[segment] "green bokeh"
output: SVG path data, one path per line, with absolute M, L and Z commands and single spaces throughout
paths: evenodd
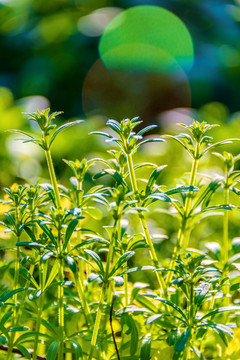
M 99 53 L 104 64 L 107 68 L 112 70 L 121 69 L 138 70 L 166 72 L 178 70 L 180 65 L 186 72 L 192 67 L 193 63 L 194 52 L 192 39 L 188 30 L 181 20 L 175 15 L 169 11 L 161 7 L 144 5 L 130 8 L 116 16 L 109 24 L 106 28 L 101 38 L 99 46 Z

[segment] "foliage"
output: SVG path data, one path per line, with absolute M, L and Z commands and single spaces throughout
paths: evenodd
M 90 136 L 100 135 L 105 137 L 109 148 L 107 157 L 76 160 L 63 160 L 73 173 L 68 185 L 58 185 L 51 153 L 51 145 L 60 132 L 82 121 L 71 122 L 58 127 L 52 122 L 59 112 L 50 115 L 50 109 L 28 115 L 40 125 L 41 137 L 18 130 L 13 130 L 26 138 L 21 141 L 32 142 L 45 153 L 51 184 L 39 181 L 34 185 L 13 185 L 6 189 L 1 205 L 5 209 L 0 226 L 6 229 L 2 236 L 7 236 L 1 249 L 4 255 L 1 259 L 0 267 L 4 277 L 0 285 L 0 351 L 7 360 L 17 358 L 19 354 L 28 359 L 66 360 L 79 359 L 137 359 L 141 360 L 160 359 L 228 359 L 235 354 L 230 351 L 230 344 L 234 342 L 239 328 L 239 291 L 240 287 L 239 240 L 234 238 L 231 248 L 231 213 L 238 212 L 238 187 L 239 171 L 233 168 L 240 157 L 227 152 L 212 154 L 223 160 L 223 175 L 205 177 L 198 171 L 202 159 L 217 146 L 229 146 L 234 139 L 213 142 L 213 138 L 204 133 L 214 127 L 206 123 L 193 120 L 192 124 L 183 125 L 191 134 L 170 135 L 143 137 L 148 131 L 153 130 L 156 126 L 149 126 L 136 131 L 141 122 L 139 118 L 125 119 L 120 122 L 113 120 L 107 122 L 109 131 L 94 131 Z M 146 162 L 134 163 L 135 157 L 141 153 L 142 149 L 152 143 L 166 144 L 166 140 L 178 142 L 192 159 L 190 179 L 172 187 L 174 180 L 165 186 L 162 181 L 167 166 Z M 204 248 L 187 248 L 197 234 L 200 239 L 202 223 L 212 225 L 215 218 L 222 222 L 222 237 L 206 243 Z M 151 222 L 158 213 L 173 220 L 178 233 L 175 246 L 170 243 L 165 233 L 169 228 L 168 223 L 162 225 L 157 234 L 153 234 Z M 94 180 L 93 186 L 86 186 L 90 170 Z

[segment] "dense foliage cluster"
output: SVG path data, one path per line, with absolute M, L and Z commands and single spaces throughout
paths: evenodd
M 0 357 L 9 360 L 15 358 L 58 360 L 87 359 L 137 360 L 180 359 L 239 359 L 239 346 L 235 351 L 231 345 L 239 335 L 240 243 L 238 237 L 231 243 L 229 232 L 229 218 L 232 211 L 238 211 L 237 201 L 240 193 L 238 186 L 240 172 L 234 168 L 239 157 L 225 151 L 216 154 L 216 148 L 229 144 L 239 139 L 223 140 L 215 143 L 209 132 L 215 126 L 193 120 L 192 124 L 179 124 L 186 132 L 175 135 L 170 135 L 143 137 L 147 132 L 154 129 L 155 124 L 137 130 L 142 121 L 138 118 L 125 119 L 120 122 L 108 120 L 107 124 L 109 131 L 94 131 L 90 136 L 102 135 L 111 147 L 104 158 L 63 160 L 72 172 L 69 187 L 57 183 L 51 152 L 51 147 L 57 136 L 67 128 L 82 122 L 76 121 L 57 127 L 52 121 L 59 113 L 49 114 L 51 109 L 29 114 L 30 119 L 37 123 L 41 131 L 41 138 L 19 130 L 11 130 L 23 136 L 23 141 L 34 143 L 45 152 L 51 183 L 38 182 L 34 185 L 15 185 L 4 190 L 5 196 L 1 205 L 4 210 L 1 225 L 9 235 L 9 247 L 1 248 L 0 319 Z M 144 144 L 165 141 L 178 143 L 191 158 L 192 164 L 189 179 L 172 188 L 159 180 L 166 166 L 148 162 L 134 163 L 134 156 Z M 164 232 L 153 235 L 151 228 L 151 218 L 157 208 L 158 216 L 168 216 L 178 229 L 170 260 L 165 254 L 159 254 L 159 244 L 168 241 Z M 201 221 L 210 223 L 215 217 L 222 227 L 222 235 L 217 242 L 207 242 L 204 251 L 188 247 L 194 234 Z M 198 172 L 199 164 L 209 152 L 222 159 L 223 175 L 211 175 L 205 176 Z M 85 186 L 85 179 L 91 172 L 96 185 L 89 187 Z M 101 222 L 101 232 L 90 226 L 91 218 Z M 147 175 L 150 168 L 150 175 L 143 179 L 138 177 L 138 172 L 143 170 Z M 102 180 L 106 177 L 112 178 L 109 187 Z M 149 282 L 137 281 L 142 273 Z M 234 195 L 235 204 L 230 203 L 230 193 Z M 222 201 L 216 202 L 216 193 Z

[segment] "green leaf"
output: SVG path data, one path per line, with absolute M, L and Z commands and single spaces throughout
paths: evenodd
M 133 251 L 129 251 L 127 252 L 120 257 L 110 273 L 109 276 L 110 277 L 114 274 L 115 274 L 118 269 L 134 255 L 136 253 Z
M 171 198 L 167 195 L 164 193 L 154 193 L 150 195 L 146 198 L 149 199 L 153 199 L 167 202 L 171 202 L 175 201 L 175 200 Z
M 82 358 L 82 349 L 79 343 L 74 340 L 69 340 L 68 342 L 72 345 L 74 352 L 76 356 L 76 360 L 79 360 L 77 359 Z
M 41 296 L 42 292 L 41 289 L 39 289 L 34 291 L 28 296 L 30 297 L 28 297 L 30 301 L 32 301 L 37 299 Z
M 189 186 L 184 185 L 183 186 L 179 186 L 175 188 L 165 191 L 164 193 L 168 195 L 171 195 L 179 193 L 183 193 L 195 191 L 199 191 L 199 188 L 195 186 L 193 186 L 187 185 Z
M 191 329 L 187 328 L 182 334 L 175 345 L 174 350 L 177 352 L 182 352 L 184 349 L 191 334 Z
M 13 311 L 10 311 L 5 314 L 4 315 L 1 319 L 0 322 L 0 329 L 4 330 L 2 329 L 4 329 L 4 324 L 6 323 L 13 313 Z
M 72 257 L 68 256 L 66 256 L 66 260 L 69 267 L 73 273 L 74 275 L 77 271 L 77 266 L 75 261 Z
M 199 319 L 199 323 L 200 322 L 209 317 L 215 316 L 217 314 L 228 311 L 240 311 L 240 306 L 227 306 L 229 307 L 224 307 L 216 309 L 213 310 L 206 314 L 206 315 Z
M 113 137 L 109 134 L 105 132 L 101 131 L 94 131 L 92 132 L 89 133 L 92 134 L 96 135 L 94 134 L 104 136 L 108 138 L 112 138 Z
M 6 331 L 11 332 L 18 332 L 25 331 L 29 330 L 29 328 L 25 326 L 18 326 L 16 327 L 8 328 L 8 330 Z
M 41 228 L 45 234 L 51 241 L 56 247 L 57 245 L 57 244 L 54 236 L 52 232 L 47 226 L 42 223 L 43 222 L 38 220 L 37 222 L 38 224 Z
M 146 334 L 142 342 L 142 344 L 140 354 L 140 360 L 150 360 L 151 358 L 150 353 L 151 355 L 151 340 L 152 342 L 151 334 Z
M 103 276 L 104 272 L 103 264 L 98 254 L 91 250 L 84 250 L 84 252 L 86 252 L 97 264 L 99 268 L 101 274 L 102 274 Z
M 79 124 L 83 122 L 83 120 L 75 120 L 75 121 L 68 123 L 64 124 L 57 129 L 53 134 L 50 141 L 49 146 L 50 148 L 52 144 L 58 134 L 67 128 L 71 127 L 75 125 Z
M 70 239 L 78 224 L 78 220 L 76 219 L 73 220 L 69 223 L 65 234 L 63 248 L 63 252 L 67 247 L 68 243 Z
M 120 309 L 116 311 L 116 315 L 121 315 L 125 313 L 139 313 L 141 314 L 146 312 L 148 313 L 151 311 L 145 308 L 141 308 L 133 305 L 132 306 L 128 306 Z
M 44 287 L 44 290 L 50 286 L 52 282 L 55 278 L 58 273 L 59 267 L 59 265 L 57 261 L 55 261 L 50 273 L 47 279 L 47 281 Z
M 14 290 L 13 290 L 9 292 L 5 291 L 0 295 L 0 302 L 4 302 L 3 303 L 7 301 L 9 298 L 13 296 L 17 293 L 21 292 L 25 290 L 24 288 L 19 288 Z
M 112 278 L 115 282 L 117 286 L 123 286 L 124 284 L 124 278 L 121 276 L 113 276 Z
M 157 125 L 156 124 L 152 124 L 152 125 L 147 126 L 138 132 L 137 135 L 142 135 L 151 130 L 157 127 Z
M 20 350 L 22 354 L 26 359 L 30 359 L 32 358 L 30 353 L 29 352 L 25 347 L 21 345 L 17 345 L 16 347 Z
M 136 267 L 128 269 L 120 274 L 118 275 L 121 275 L 135 272 L 140 271 L 152 271 L 157 269 L 153 266 L 139 266 L 141 267 Z
M 35 279 L 28 270 L 24 267 L 20 267 L 19 271 L 19 275 L 23 277 L 25 280 L 30 281 L 38 290 L 38 284 Z
M 154 170 L 153 171 L 150 176 L 147 184 L 145 192 L 146 196 L 148 196 L 151 192 L 154 185 L 158 177 L 167 165 L 164 165 L 159 167 Z
M 131 339 L 130 350 L 130 354 L 131 356 L 135 355 L 136 351 L 137 353 L 138 345 L 138 332 L 135 321 L 133 319 L 132 324 Z
M 0 336 L 0 344 L 3 345 L 7 344 L 7 340 L 5 336 L 1 335 Z
M 146 294 L 142 294 L 142 295 L 152 298 L 161 302 L 173 308 L 174 309 L 187 321 L 187 318 L 183 311 L 175 304 L 172 302 L 160 297 L 154 295 Z
M 59 346 L 60 346 L 60 342 L 56 341 L 55 341 L 53 342 L 52 342 L 48 350 L 47 355 L 47 360 L 55 360 L 57 355 Z
M 16 242 L 16 246 L 21 246 L 33 248 L 38 248 L 43 247 L 44 249 L 45 245 L 35 242 Z

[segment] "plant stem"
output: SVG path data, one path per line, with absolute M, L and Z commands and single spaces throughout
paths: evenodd
M 117 222 L 120 220 L 115 220 L 113 228 L 112 238 L 110 244 L 108 253 L 106 266 L 104 274 L 104 279 L 100 298 L 99 302 L 99 306 L 95 323 L 93 331 L 93 334 L 91 342 L 91 346 L 89 355 L 88 360 L 91 360 L 93 356 L 94 351 L 96 347 L 98 334 L 103 311 L 104 301 L 106 297 L 107 293 L 108 287 L 110 284 L 108 280 L 109 272 L 113 257 L 115 244 L 115 239 L 117 232 L 116 227 L 117 229 Z M 112 299 L 112 294 L 108 293 L 108 303 L 111 303 Z M 103 328 L 101 329 L 105 330 L 105 324 Z
M 189 191 L 184 205 L 184 215 L 181 220 L 181 222 L 177 236 L 177 240 L 176 245 L 173 252 L 171 261 L 169 266 L 169 270 L 173 270 L 175 266 L 176 261 L 180 253 L 181 249 L 186 250 L 186 249 L 188 245 L 189 237 L 191 230 L 192 229 L 188 229 L 188 222 L 189 214 L 191 210 L 192 198 L 192 191 Z M 198 161 L 199 161 L 197 157 L 195 157 L 193 163 L 192 162 L 191 174 L 189 184 L 189 186 L 194 186 L 195 184 L 196 177 L 198 165 Z M 169 271 L 167 277 L 166 281 L 168 286 L 171 283 L 173 275 L 173 271 Z
M 61 201 L 58 188 L 55 172 L 51 155 L 50 149 L 46 150 L 45 151 L 47 162 L 49 172 L 51 181 L 53 187 L 56 203 L 57 208 L 61 208 Z
M 76 273 L 74 275 L 77 289 L 78 295 L 81 301 L 85 318 L 86 318 L 86 323 L 88 324 L 89 322 L 92 323 L 92 319 L 91 319 L 89 307 L 84 294 L 84 289 L 80 280 L 79 275 L 80 274 Z
M 223 239 L 222 254 L 222 258 L 225 265 L 227 264 L 229 257 L 229 236 L 228 232 L 229 218 L 229 210 L 224 210 L 223 229 Z M 225 205 L 229 205 L 229 190 L 227 187 L 225 190 Z
M 230 275 L 227 267 L 228 266 L 229 254 L 230 251 L 229 246 L 229 210 L 224 210 L 223 229 L 223 238 L 222 255 L 223 267 L 224 265 L 223 278 Z M 224 298 L 224 306 L 228 306 L 230 302 L 230 300 L 229 296 L 230 290 L 229 285 L 225 285 L 225 292 L 226 296 Z M 229 188 L 225 188 L 225 205 L 229 205 Z
M 41 293 L 41 294 L 38 300 L 38 308 L 37 317 L 36 328 L 36 332 L 39 333 L 40 331 L 41 321 L 42 317 L 43 303 L 43 293 Z M 44 286 L 43 281 L 43 270 L 44 272 L 43 266 L 44 266 L 42 261 L 40 260 L 39 272 L 40 284 L 40 288 L 42 292 L 43 290 Z M 33 360 L 37 360 L 38 342 L 39 338 L 38 333 L 35 338 L 34 345 L 33 356 Z
M 139 211 L 138 214 L 140 221 L 149 250 L 153 265 L 157 268 L 160 268 L 160 264 L 155 251 L 151 238 L 145 219 L 144 215 L 142 211 Z M 131 183 L 133 192 L 134 192 L 134 195 L 137 199 L 138 193 L 138 188 L 135 173 L 133 164 L 132 155 L 131 154 L 127 154 L 127 160 L 130 178 Z M 160 272 L 157 271 L 155 272 L 160 290 L 164 295 L 166 298 L 167 294 L 167 290 L 166 285 L 162 276 Z M 140 205 L 141 207 L 141 202 Z
M 90 350 L 88 360 L 90 360 L 93 358 L 93 354 L 96 347 L 97 342 L 97 338 L 100 325 L 101 318 L 102 316 L 104 301 L 106 293 L 107 288 L 107 284 L 105 283 L 104 282 L 101 292 L 101 296 L 99 301 L 99 305 L 97 313 L 97 315 L 94 327 Z
M 13 291 L 14 290 L 16 290 L 18 286 L 19 278 L 20 258 L 20 250 L 18 246 L 17 247 L 17 254 L 15 262 L 14 281 Z M 8 360 L 12 359 L 13 353 L 12 353 L 15 336 L 15 332 L 11 332 L 9 343 L 9 345 L 7 355 L 7 360 Z M 14 307 L 14 311 L 12 317 L 12 322 L 11 326 L 14 327 L 17 323 L 17 302 L 18 294 L 15 294 L 13 297 Z M 17 238 L 17 242 L 21 241 L 20 240 L 19 235 Z
M 59 326 L 60 334 L 60 340 L 59 355 L 58 359 L 61 360 L 63 360 L 64 350 L 64 340 L 65 336 L 64 327 L 64 305 L 63 303 L 64 289 L 62 284 L 64 279 L 64 275 L 63 270 L 64 272 L 63 262 L 63 258 L 60 258 L 59 261 L 59 277 L 58 296 L 58 302 L 59 306 L 58 317 Z

